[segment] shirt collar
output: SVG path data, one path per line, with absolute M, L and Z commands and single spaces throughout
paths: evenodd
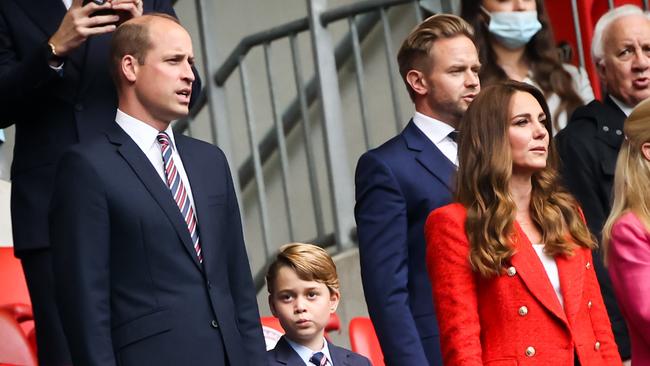
M 635 107 L 631 107 L 621 101 L 615 97 L 611 95 L 608 95 L 627 117 L 630 115 L 634 108 Z
M 413 121 L 420 130 L 435 144 L 437 144 L 444 140 L 449 134 L 451 132 L 455 130 L 455 128 L 446 123 L 416 111 L 413 118 Z
M 152 146 L 152 145 L 157 143 L 157 136 L 160 131 L 157 130 L 148 124 L 133 117 L 118 109 L 117 110 L 115 120 L 120 127 L 130 136 L 142 151 L 147 152 Z M 169 135 L 172 148 L 175 149 L 175 140 L 171 124 L 164 131 Z
M 318 351 L 313 351 L 307 347 L 303 345 L 297 343 L 291 340 L 285 336 L 287 342 L 306 364 L 310 364 L 309 360 L 314 353 L 318 352 L 322 352 L 326 356 L 328 361 L 330 365 L 333 365 L 332 359 L 330 354 L 327 340 L 324 337 L 323 342 L 323 348 Z

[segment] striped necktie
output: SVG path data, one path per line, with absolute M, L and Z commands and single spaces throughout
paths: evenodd
M 169 137 L 166 132 L 161 132 L 157 135 L 157 139 L 161 146 L 162 157 L 164 164 L 165 175 L 167 179 L 167 183 L 174 199 L 179 208 L 182 215 L 187 225 L 198 260 L 202 263 L 203 259 L 198 232 L 197 219 L 190 199 L 185 188 L 180 175 L 176 166 L 172 155 L 173 149 Z
M 327 357 L 321 352 L 317 352 L 313 354 L 309 360 L 309 362 L 315 365 L 320 366 L 325 366 L 327 363 Z

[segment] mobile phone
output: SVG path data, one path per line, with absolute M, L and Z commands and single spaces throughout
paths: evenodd
M 103 15 L 111 15 L 116 14 L 114 10 L 106 9 L 102 9 L 104 10 L 99 10 L 91 14 L 91 18 L 92 16 Z M 106 0 L 83 0 L 82 6 L 84 6 L 92 2 L 98 5 L 102 5 L 106 3 L 108 1 Z

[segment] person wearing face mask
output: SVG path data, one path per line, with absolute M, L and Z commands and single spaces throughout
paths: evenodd
M 568 64 L 563 64 L 560 60 L 553 40 L 551 27 L 542 0 L 461 0 L 461 17 L 470 23 L 476 31 L 482 66 L 480 76 L 482 83 L 486 85 L 509 79 L 525 82 L 536 86 L 544 93 L 554 121 L 553 134 L 564 128 L 573 110 L 594 99 L 593 91 L 585 71 Z

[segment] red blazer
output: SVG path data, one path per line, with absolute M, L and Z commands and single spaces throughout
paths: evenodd
M 428 217 L 425 228 L 427 244 L 427 265 L 433 288 L 435 305 L 440 327 L 441 346 L 445 365 L 464 366 L 482 365 L 497 366 L 548 365 L 573 366 L 576 353 L 582 366 L 609 366 L 622 364 L 618 353 L 593 267 L 590 250 L 579 248 L 572 257 L 556 257 L 564 306 L 562 307 L 549 281 L 545 270 L 529 240 L 517 223 L 513 246 L 517 249 L 505 274 L 488 279 L 482 278 L 472 270 L 469 261 L 469 244 L 464 229 L 466 210 L 459 204 L 451 204 L 433 211 Z

